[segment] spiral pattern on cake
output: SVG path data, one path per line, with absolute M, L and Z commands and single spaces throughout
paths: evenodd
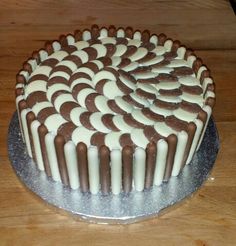
M 142 32 L 129 29 L 117 29 L 113 27 L 100 29 L 94 25 L 90 30 L 78 31 L 74 35 L 61 36 L 59 41 L 47 43 L 44 50 L 33 53 L 33 58 L 26 62 L 23 70 L 18 76 L 17 95 L 21 95 L 21 98 L 39 122 L 50 132 L 63 136 L 65 142 L 71 141 L 76 145 L 81 142 L 88 146 L 107 146 L 110 151 L 123 148 L 127 146 L 146 149 L 150 143 L 157 143 L 161 138 L 167 141 L 170 136 L 176 136 L 181 133 L 186 133 L 186 143 L 195 120 L 204 118 L 205 124 L 207 116 L 203 108 L 208 106 L 212 108 L 214 104 L 214 85 L 207 68 L 203 66 L 201 60 L 194 55 L 192 51 L 188 50 L 177 41 L 173 41 L 162 34 L 158 35 L 152 35 L 147 31 Z M 191 145 L 188 149 L 189 153 Z

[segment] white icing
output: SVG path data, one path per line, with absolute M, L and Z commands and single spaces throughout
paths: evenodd
M 102 118 L 103 114 L 99 112 L 94 112 L 96 113 L 92 113 L 90 117 L 90 122 L 93 127 L 100 132 L 107 133 L 111 132 L 110 131 L 104 124 L 102 121 Z
M 82 113 L 88 111 L 84 108 L 80 107 L 75 107 L 77 108 L 73 108 L 70 113 L 70 117 L 72 122 L 77 126 L 81 126 L 80 117 L 80 116 Z
M 157 153 L 155 169 L 154 176 L 154 181 L 153 181 L 155 185 L 161 185 L 161 183 L 162 183 L 165 171 L 166 162 L 168 150 L 168 145 L 166 141 L 162 139 L 160 139 L 157 143 Z
M 69 86 L 66 85 L 61 83 L 57 83 L 55 84 L 54 84 L 47 88 L 47 93 L 46 91 L 47 98 L 49 102 L 51 101 L 52 97 L 53 94 L 58 91 L 63 90 L 70 92 L 71 91 Z
M 99 164 L 98 151 L 97 147 L 89 147 L 88 150 L 88 164 L 89 182 L 90 191 L 92 194 L 96 194 L 99 192 L 100 186 L 99 168 Z
M 79 182 L 79 173 L 78 169 L 77 158 L 76 147 L 72 141 L 68 141 L 64 146 L 64 149 L 66 164 L 69 178 L 70 186 L 73 189 L 78 189 L 80 185 Z
M 120 136 L 123 134 L 120 132 L 112 132 L 108 133 L 105 137 L 105 145 L 109 147 L 111 150 L 114 149 L 121 149 L 121 146 L 119 140 L 120 140 Z
M 26 143 L 27 151 L 30 157 L 32 158 L 32 153 L 30 141 L 28 129 L 27 124 L 26 116 L 29 111 L 28 109 L 24 109 L 21 111 L 20 118 L 21 116 L 22 127 L 24 135 L 25 143 Z
M 148 140 L 144 134 L 144 133 L 142 129 L 138 129 L 134 128 L 130 131 L 132 132 L 130 133 L 132 141 L 138 146 L 143 147 L 141 148 L 146 148 L 146 147 L 149 142 Z
M 144 189 L 145 175 L 145 170 L 146 154 L 144 149 L 142 148 L 136 148 L 134 155 L 134 165 L 133 170 L 134 180 L 134 184 L 135 190 L 140 191 L 141 191 Z
M 53 107 L 53 104 L 50 102 L 43 101 L 43 102 L 36 103 L 32 108 L 32 110 L 36 116 L 37 116 L 40 111 L 44 109 L 49 107 Z
M 111 188 L 112 192 L 114 195 L 118 195 L 121 191 L 122 181 L 122 159 L 121 152 L 122 151 L 115 149 L 111 151 Z
M 59 127 L 63 124 L 67 122 L 60 114 L 53 114 L 51 115 L 46 119 L 44 123 L 48 130 L 49 131 L 54 132 L 56 133 Z
M 37 91 L 41 91 L 46 92 L 47 90 L 46 85 L 47 87 L 47 82 L 42 80 L 38 80 L 31 82 L 32 83 L 26 85 L 25 90 L 25 95 L 27 96 L 32 93 Z
M 79 50 L 83 49 L 89 46 L 89 43 L 86 41 L 77 41 L 79 42 L 75 42 L 73 45 Z
M 56 136 L 52 133 L 47 133 L 45 137 L 45 142 L 48 159 L 51 172 L 53 180 L 56 181 L 61 181 L 58 165 L 57 157 L 55 147 L 54 141 L 55 137 Z
M 177 139 L 177 142 L 176 151 L 173 165 L 172 174 L 170 175 L 175 176 L 177 176 L 179 174 L 181 167 L 183 161 L 184 155 L 185 150 L 188 138 L 188 134 L 184 131 L 182 131 L 177 134 L 178 141 Z
M 114 99 L 115 97 L 124 95 L 124 94 L 119 88 L 117 85 L 116 81 L 107 81 L 103 87 L 103 92 L 104 96 L 105 96 L 110 99 Z
M 87 52 L 86 52 L 82 50 L 77 50 L 79 51 L 75 51 L 71 54 L 74 55 L 80 58 L 82 62 L 82 63 L 86 63 L 88 60 L 88 56 Z
M 40 122 L 36 120 L 34 120 L 31 125 L 31 130 L 35 153 L 37 166 L 38 166 L 39 170 L 44 171 L 44 164 L 43 160 L 41 147 L 39 138 L 38 129 L 40 125 Z
M 90 130 L 84 127 L 85 126 L 79 126 L 81 127 L 77 127 L 73 132 L 71 137 L 73 142 L 77 145 L 78 143 L 82 142 L 86 144 L 88 146 L 90 146 L 90 142 L 91 136 L 97 131 Z
M 60 112 L 60 109 L 63 104 L 67 102 L 76 102 L 72 95 L 70 94 L 62 94 L 60 95 L 55 99 L 54 104 L 57 111 Z

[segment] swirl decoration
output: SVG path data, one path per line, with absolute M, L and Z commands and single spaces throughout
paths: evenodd
M 33 53 L 33 57 L 25 63 L 22 71 L 18 74 L 16 87 L 17 105 L 23 135 L 25 139 L 29 154 L 34 158 L 41 170 L 45 170 L 48 175 L 52 175 L 55 180 L 61 180 L 65 184 L 75 188 L 82 187 L 82 191 L 86 191 L 96 186 L 92 193 L 97 193 L 100 187 L 104 193 L 109 192 L 111 185 L 113 193 L 119 193 L 122 188 L 128 193 L 132 188 L 132 178 L 137 184 L 138 190 L 152 186 L 155 181 L 155 175 L 158 147 L 166 151 L 165 164 L 161 180 L 168 180 L 171 175 L 177 175 L 186 162 L 189 163 L 204 133 L 204 127 L 199 125 L 206 125 L 215 101 L 214 84 L 209 74 L 209 70 L 202 63 L 201 59 L 196 57 L 193 52 L 180 45 L 180 41 L 173 41 L 162 34 L 158 35 L 152 35 L 147 31 L 134 31 L 130 28 L 125 29 L 112 27 L 107 29 L 94 26 L 90 30 L 76 31 L 74 35 L 61 36 L 59 41 L 54 41 L 45 45 L 45 49 Z M 118 171 L 121 172 L 118 183 L 114 186 L 110 167 L 112 158 L 117 162 L 123 163 Z M 141 152 L 136 154 L 140 159 L 145 158 L 141 169 L 132 171 L 131 165 L 134 152 Z M 50 137 L 46 137 L 49 133 L 55 144 L 55 156 L 50 156 L 48 144 Z M 96 170 L 89 167 L 88 163 L 91 158 L 95 161 L 97 157 L 101 157 Z M 72 158 L 66 152 L 66 147 L 69 152 L 76 146 L 77 156 Z M 77 182 L 71 182 L 75 166 L 78 166 L 76 173 L 78 177 Z M 54 159 L 58 166 L 57 175 L 51 163 Z M 89 177 L 89 173 L 98 176 L 97 181 Z M 140 170 L 143 171 L 141 186 L 139 182 Z M 68 162 L 75 163 L 71 172 Z M 163 147 L 163 142 L 167 143 L 167 147 Z M 106 178 L 106 171 L 111 173 Z M 195 135 L 199 130 L 198 139 Z M 85 164 L 77 165 L 78 161 Z

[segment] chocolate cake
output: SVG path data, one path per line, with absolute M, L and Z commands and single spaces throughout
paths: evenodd
M 191 49 L 187 49 L 178 41 L 174 41 L 163 34 L 152 34 L 148 31 L 143 31 L 111 27 L 107 28 L 100 28 L 95 25 L 89 29 L 75 31 L 74 35 L 62 35 L 58 40 L 46 43 L 44 48 L 34 52 L 30 58 L 24 64 L 16 79 L 16 104 L 22 135 L 29 155 L 35 162 L 39 170 L 43 171 L 54 180 L 80 192 L 85 192 L 109 194 L 129 193 L 133 190 L 141 191 L 166 182 L 173 176 L 177 176 L 186 164 L 190 163 L 202 140 L 215 102 L 214 83 L 207 68 Z

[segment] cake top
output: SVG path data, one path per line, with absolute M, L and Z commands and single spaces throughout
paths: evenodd
M 145 148 L 151 142 L 156 142 L 160 139 L 164 139 L 173 134 L 177 135 L 181 131 L 188 131 L 189 124 L 204 114 L 206 107 L 212 107 L 214 103 L 214 85 L 207 68 L 203 65 L 201 60 L 194 55 L 192 51 L 188 50 L 177 41 L 168 40 L 164 34 L 156 35 L 150 35 L 148 31 L 134 31 L 130 28 L 124 29 L 117 29 L 113 27 L 100 29 L 95 25 L 90 30 L 76 31 L 74 35 L 61 36 L 59 40 L 46 44 L 45 49 L 33 53 L 33 57 L 24 64 L 24 68 L 17 77 L 17 92 L 26 102 L 28 109 L 34 113 L 36 119 L 46 127 L 48 131 L 61 134 L 67 141 L 72 140 L 75 144 L 82 142 L 88 146 L 92 145 L 99 146 L 105 145 L 112 149 L 121 148 L 127 145 Z

